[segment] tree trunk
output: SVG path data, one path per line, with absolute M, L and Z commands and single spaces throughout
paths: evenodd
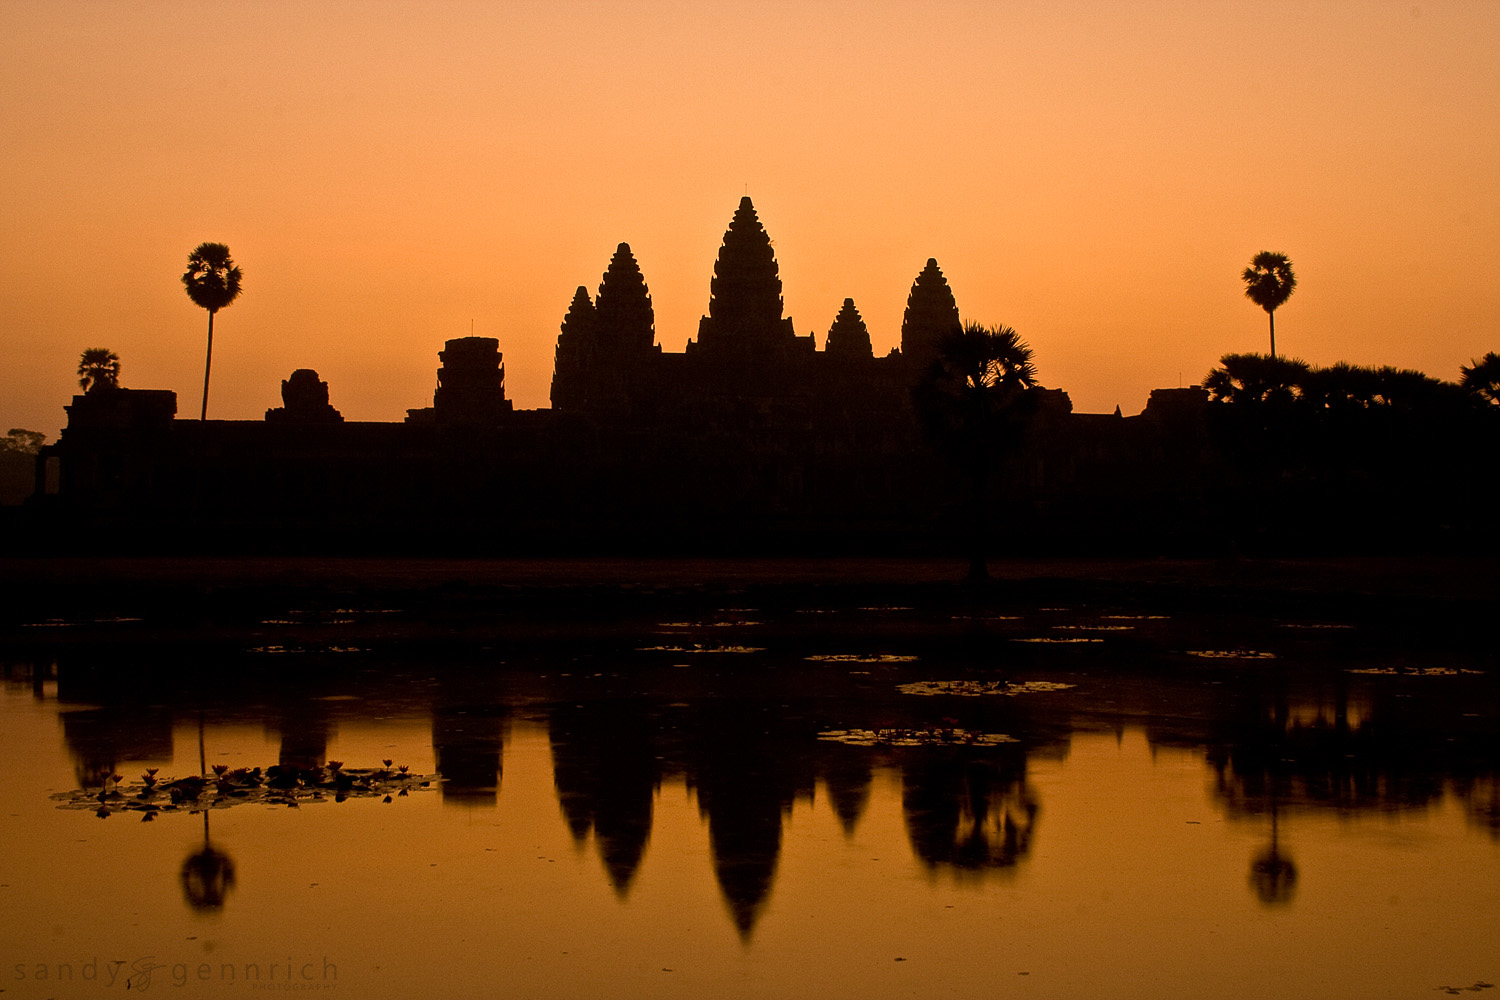
M 214 310 L 209 310 L 208 336 L 204 383 L 202 397 L 202 405 L 200 415 L 200 421 L 206 421 L 207 402 L 209 393 L 209 379 L 211 366 Z
M 1274 328 L 1274 311 L 1268 311 L 1268 315 L 1270 328 L 1270 356 L 1273 360 L 1276 356 Z

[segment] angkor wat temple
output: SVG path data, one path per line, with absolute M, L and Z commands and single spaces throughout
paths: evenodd
M 898 349 L 877 358 L 855 302 L 846 298 L 820 349 L 783 314 L 781 282 L 771 241 L 747 196 L 736 210 L 715 263 L 707 314 L 683 354 L 660 349 L 648 286 L 627 244 L 620 244 L 593 299 L 581 285 L 569 305 L 557 341 L 550 409 L 516 410 L 506 397 L 499 341 L 471 336 L 446 342 L 432 406 L 410 410 L 404 423 L 345 422 L 315 372 L 300 369 L 282 384 L 283 404 L 260 421 L 178 420 L 173 392 L 106 388 L 73 397 L 62 438 L 38 457 L 36 509 L 51 517 L 88 517 L 148 546 L 201 538 L 363 550 L 415 547 L 467 552 L 599 550 L 680 551 L 777 547 L 785 550 L 912 551 L 962 544 L 965 479 L 923 441 L 909 390 L 959 319 L 958 305 L 936 261 L 929 259 L 911 287 Z M 1411 508 L 1406 492 L 1353 514 L 1349 490 L 1369 487 L 1358 475 L 1321 476 L 1310 493 L 1269 464 L 1248 464 L 1215 428 L 1207 392 L 1195 388 L 1155 390 L 1139 416 L 1076 414 L 1061 390 L 1046 390 L 1023 445 L 1007 458 L 990 501 L 1003 532 L 998 548 L 1175 550 L 1213 548 L 1245 526 L 1268 535 L 1291 521 L 1372 531 L 1393 504 Z M 1281 494 L 1297 495 L 1298 516 L 1269 516 Z

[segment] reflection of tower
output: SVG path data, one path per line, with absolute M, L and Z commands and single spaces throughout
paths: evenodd
M 602 862 L 617 894 L 624 898 L 640 864 L 651 831 L 654 799 L 661 778 L 650 726 L 633 702 L 560 706 L 551 714 L 550 727 L 555 785 L 561 807 L 575 840 L 581 845 L 592 828 Z
M 709 709 L 699 721 L 691 778 L 695 785 L 701 814 L 706 815 L 716 877 L 741 939 L 748 939 L 768 897 L 778 863 L 784 814 L 790 810 L 799 791 L 811 795 L 813 782 L 802 761 L 787 754 L 788 734 L 777 730 L 779 716 L 772 710 L 759 711 L 737 703 Z
M 230 856 L 212 846 L 209 829 L 209 809 L 203 809 L 204 842 L 203 848 L 190 854 L 184 861 L 180 871 L 180 882 L 185 899 L 192 909 L 200 913 L 216 913 L 222 910 L 228 891 L 235 886 L 235 866 Z
M 497 801 L 502 769 L 502 749 L 508 726 L 508 711 L 501 705 L 473 705 L 434 709 L 432 741 L 438 770 L 444 780 L 438 786 L 444 802 L 472 806 L 494 806 Z
M 325 702 L 293 698 L 282 705 L 275 726 L 280 736 L 278 762 L 282 767 L 294 766 L 300 769 L 321 768 L 326 761 L 327 747 L 330 726 Z
M 851 836 L 868 803 L 872 778 L 871 757 L 866 749 L 825 742 L 819 745 L 823 750 L 820 769 L 829 798 L 846 836 Z
M 122 761 L 170 760 L 172 755 L 172 721 L 170 711 L 160 706 L 134 706 L 109 705 L 99 708 L 59 712 L 64 739 L 72 755 L 76 777 L 80 788 L 101 787 Z
M 903 806 L 909 838 L 918 857 L 928 866 L 974 871 L 1011 868 L 1029 853 L 1038 806 L 1025 780 L 1025 755 L 1018 744 L 994 748 L 930 747 L 914 750 L 903 767 Z

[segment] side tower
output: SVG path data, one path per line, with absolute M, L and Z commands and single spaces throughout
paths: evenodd
M 846 298 L 829 331 L 824 350 L 831 357 L 849 361 L 856 361 L 873 358 L 872 344 L 868 330 L 852 298 Z
M 438 382 L 432 408 L 408 411 L 407 422 L 452 425 L 494 425 L 513 409 L 512 401 L 505 399 L 503 358 L 497 338 L 465 337 L 446 341 L 444 350 L 439 352 L 441 366 L 436 374 Z
M 655 342 L 654 311 L 648 287 L 628 244 L 620 243 L 602 278 L 595 301 L 590 302 L 586 288 L 579 286 L 559 331 L 551 393 L 553 409 L 570 412 L 620 409 L 639 399 L 653 380 L 654 366 L 662 351 Z
M 960 325 L 959 313 L 954 295 L 934 258 L 930 258 L 913 284 L 903 318 L 901 333 L 901 354 L 904 365 L 912 375 L 922 371 L 937 355 L 937 346 L 942 337 Z
M 571 412 L 586 409 L 589 395 L 587 381 L 597 337 L 597 312 L 585 286 L 579 286 L 562 322 L 554 356 L 554 372 L 551 384 L 550 399 L 553 410 Z

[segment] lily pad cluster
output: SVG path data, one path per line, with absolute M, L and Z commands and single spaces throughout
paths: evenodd
M 955 727 L 907 729 L 903 728 L 831 730 L 817 734 L 819 739 L 857 746 L 874 747 L 967 746 L 984 746 L 1019 742 L 1016 738 L 1005 734 L 989 733 Z
M 755 653 L 764 651 L 764 647 L 755 647 L 739 645 L 725 645 L 711 646 L 700 644 L 690 645 L 660 645 L 644 647 L 638 647 L 636 651 L 647 652 L 670 652 L 679 653 L 732 654 Z
M 1473 675 L 1482 675 L 1484 671 L 1464 668 L 1440 667 L 1403 667 L 1387 666 L 1385 667 L 1357 668 L 1348 669 L 1348 673 L 1368 675 L 1389 676 L 1426 677 Z
M 221 763 L 213 766 L 211 775 L 191 775 L 181 778 L 158 777 L 159 768 L 148 768 L 138 782 L 126 783 L 122 775 L 112 774 L 102 788 L 79 790 L 52 795 L 62 809 L 89 809 L 102 819 L 118 812 L 140 813 L 146 822 L 162 813 L 193 812 L 250 803 L 295 806 L 310 803 L 377 797 L 388 803 L 415 790 L 429 788 L 442 779 L 437 775 L 413 775 L 407 765 L 395 765 L 387 758 L 379 768 L 345 768 L 342 761 L 329 761 L 325 767 L 304 767 L 276 764 L 265 768 L 232 768 Z
M 996 696 L 1015 696 L 1023 694 L 1052 692 L 1070 689 L 1076 686 L 1068 683 L 1036 680 L 1030 681 L 1010 681 L 945 680 L 941 681 L 922 681 L 898 685 L 897 690 L 904 694 L 925 696 L 948 695 L 964 697 Z

